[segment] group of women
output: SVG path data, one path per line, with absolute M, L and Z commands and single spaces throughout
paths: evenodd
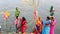
M 36 28 L 34 28 L 32 33 L 30 34 L 54 34 L 54 31 L 56 23 L 55 17 L 52 15 L 54 15 L 54 11 L 52 11 L 53 7 L 54 6 L 51 6 L 50 15 L 51 16 L 47 16 L 46 19 L 47 20 L 43 20 L 41 19 L 43 18 L 39 17 L 35 20 L 36 22 Z M 22 33 L 22 34 L 26 33 L 27 26 L 27 22 L 25 18 L 26 17 L 19 18 L 19 13 L 20 13 L 16 7 L 15 17 L 16 16 L 15 24 L 16 26 L 16 32 L 17 32 L 21 31 Z
M 38 19 L 36 20 L 36 28 L 34 28 L 33 32 L 34 32 L 34 34 L 54 34 L 54 29 L 55 29 L 56 21 L 54 16 L 54 12 L 55 11 L 52 5 L 50 9 L 50 16 L 48 16 L 46 17 L 46 20 L 42 20 L 42 18 L 41 17 L 38 17 Z M 36 29 L 37 28 L 37 29 Z
M 19 18 L 19 13 L 20 13 L 16 7 L 15 17 L 16 16 L 15 24 L 16 26 L 16 33 L 20 32 L 21 30 L 22 34 L 26 32 L 27 25 L 27 21 L 26 21 L 25 17 Z
M 20 32 L 21 31 L 23 33 L 27 32 L 26 31 L 27 26 L 27 22 L 25 18 L 26 17 L 22 17 L 22 19 L 18 18 L 17 18 L 15 22 L 16 28 L 16 33 Z M 21 21 L 20 22 L 20 20 L 21 20 Z
M 56 22 L 55 18 L 51 16 L 52 17 L 46 17 L 46 20 L 43 21 L 41 18 L 42 17 L 39 17 L 36 23 L 36 28 L 34 28 L 33 33 L 36 34 L 54 34 L 54 30 L 55 28 Z

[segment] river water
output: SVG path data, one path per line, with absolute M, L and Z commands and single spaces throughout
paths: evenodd
M 14 20 L 15 20 L 15 9 L 17 6 L 18 8 L 21 13 L 20 13 L 20 17 L 23 17 L 24 16 L 27 20 L 28 21 L 28 29 L 27 29 L 27 32 L 31 32 L 33 27 L 34 27 L 35 23 L 32 24 L 33 21 L 33 9 L 32 6 L 29 3 L 27 3 L 26 2 L 25 3 L 22 0 L 0 0 L 0 12 L 5 12 L 6 10 L 9 10 L 11 15 L 10 15 L 10 18 L 8 19 L 7 25 L 8 25 L 8 29 L 9 31 L 15 31 Z M 53 5 L 55 9 L 55 16 L 57 21 L 57 23 L 56 23 L 55 34 L 59 34 L 60 31 L 60 27 L 59 27 L 60 26 L 60 23 L 59 23 L 60 22 L 60 0 L 41 0 L 39 1 L 39 5 L 37 9 L 39 14 L 38 14 L 40 17 L 42 17 L 43 20 L 46 19 L 46 16 L 49 16 L 49 10 L 50 10 L 50 6 Z M 2 24 L 6 23 L 3 18 L 3 14 L 0 14 L 0 25 L 2 25 L 2 31 L 5 31 L 5 25 Z M 10 29 L 10 27 L 12 28 Z M 12 26 L 12 27 L 11 26 Z

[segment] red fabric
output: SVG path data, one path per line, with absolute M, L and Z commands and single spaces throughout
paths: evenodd
M 26 32 L 27 25 L 25 24 L 27 23 L 26 20 L 24 21 L 22 21 L 22 33 Z
M 26 20 L 21 22 L 23 23 L 21 24 L 26 24 Z
M 22 33 L 26 32 L 26 26 L 24 26 L 26 25 L 22 26 Z
M 37 32 L 34 32 L 34 34 L 37 34 Z

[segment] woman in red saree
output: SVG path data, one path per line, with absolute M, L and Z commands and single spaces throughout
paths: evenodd
M 27 22 L 25 18 L 26 17 L 22 17 L 22 21 L 21 25 L 22 29 L 22 34 L 26 33 L 27 26 Z

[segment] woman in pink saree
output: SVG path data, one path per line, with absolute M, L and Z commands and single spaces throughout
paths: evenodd
M 56 25 L 56 21 L 54 17 L 50 17 L 52 22 L 50 28 L 50 34 L 54 34 L 54 30 Z

